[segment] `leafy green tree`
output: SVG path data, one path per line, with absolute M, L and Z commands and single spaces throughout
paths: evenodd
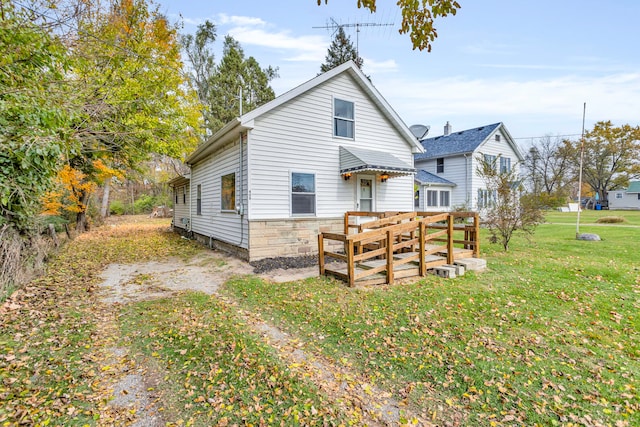
M 53 187 L 53 179 L 61 163 L 62 157 L 68 148 L 68 125 L 73 113 L 65 101 L 68 96 L 63 80 L 68 62 L 65 48 L 56 37 L 38 25 L 22 10 L 16 10 L 11 3 L 3 3 L 0 18 L 0 124 L 0 226 L 10 224 L 22 233 L 28 233 L 41 206 L 41 198 Z
M 201 106 L 205 129 L 211 129 L 213 120 L 209 100 L 213 97 L 212 92 L 211 80 L 214 76 L 216 71 L 215 58 L 211 48 L 217 37 L 215 25 L 207 20 L 197 28 L 195 35 L 188 34 L 180 36 L 180 44 L 191 66 L 189 70 L 189 79 L 196 89 Z
M 245 113 L 275 98 L 274 90 L 269 86 L 269 82 L 278 76 L 277 70 L 270 66 L 262 70 L 254 57 L 246 58 L 243 50 L 239 43 L 230 36 L 226 36 L 224 41 L 223 56 L 211 81 L 211 96 L 209 103 L 213 117 L 210 130 L 214 133 L 221 128 L 228 122 L 240 115 L 240 110 Z M 240 104 L 240 89 L 242 89 L 242 104 Z
M 490 242 L 495 243 L 500 243 L 507 252 L 511 238 L 517 232 L 529 236 L 533 234 L 537 225 L 543 221 L 543 215 L 537 200 L 526 194 L 524 186 L 517 172 L 518 164 L 509 170 L 499 171 L 496 163 L 498 160 L 491 162 L 486 161 L 483 157 L 478 157 L 477 174 L 484 180 L 489 196 L 486 205 L 481 208 L 482 221 L 487 227 L 490 233 Z
M 570 195 L 570 187 L 574 180 L 573 151 L 568 149 L 560 138 L 553 138 L 548 135 L 534 142 L 526 155 L 524 164 L 532 193 L 548 203 L 555 201 L 552 205 L 563 204 Z
M 324 73 L 348 61 L 353 60 L 358 67 L 362 69 L 363 59 L 359 56 L 350 39 L 346 34 L 343 27 L 339 26 L 325 58 L 325 62 L 321 66 L 321 72 Z
M 434 24 L 436 19 L 440 17 L 445 17 L 450 14 L 455 15 L 461 7 L 457 0 L 397 0 L 397 4 L 401 11 L 403 19 L 399 32 L 403 34 L 409 33 L 414 49 L 431 51 L 433 42 L 437 36 L 437 32 Z M 376 0 L 357 0 L 358 8 L 363 7 L 370 10 L 372 13 L 376 11 Z M 322 0 L 317 0 L 318 5 L 322 4 Z M 329 0 L 324 0 L 325 5 Z
M 583 179 L 598 195 L 601 200 L 607 200 L 607 194 L 609 190 L 626 186 L 629 180 L 640 177 L 640 126 L 633 127 L 628 124 L 616 127 L 609 121 L 600 121 L 595 124 L 593 129 L 585 133 L 584 142 Z M 578 166 L 581 147 L 581 141 L 566 141 L 567 146 L 572 149 L 574 156 L 574 164 Z
M 196 131 L 201 117 L 195 93 L 185 89 L 185 79 L 181 70 L 181 59 L 176 29 L 170 25 L 162 15 L 145 0 L 117 0 L 110 3 L 106 12 L 97 7 L 82 16 L 78 24 L 80 36 L 73 47 L 74 61 L 73 75 L 76 95 L 75 100 L 82 113 L 75 124 L 73 137 L 80 143 L 80 149 L 70 154 L 69 164 L 93 180 L 98 180 L 99 173 L 94 166 L 94 160 L 101 159 L 107 166 L 122 170 L 133 169 L 154 152 L 180 158 L 193 148 L 198 140 Z M 77 214 L 77 230 L 84 231 L 86 222 L 86 210 Z M 84 193 L 83 205 L 87 205 L 89 194 Z

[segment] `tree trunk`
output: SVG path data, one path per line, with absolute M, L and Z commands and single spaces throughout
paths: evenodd
M 102 218 L 106 218 L 109 214 L 109 204 L 110 186 L 111 178 L 109 178 L 105 180 L 102 199 L 100 214 Z
M 80 202 L 84 209 L 76 214 L 76 232 L 81 233 L 88 231 L 88 225 L 86 212 L 88 208 L 88 205 L 90 193 L 88 191 L 84 191 Z

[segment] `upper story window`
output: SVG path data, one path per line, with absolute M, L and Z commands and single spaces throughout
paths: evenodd
M 506 157 L 500 157 L 500 173 L 507 173 L 511 171 L 511 159 Z
M 444 173 L 444 158 L 437 158 L 436 163 L 436 172 L 439 173 Z
M 496 134 L 495 137 L 495 141 L 499 142 L 501 140 L 501 136 L 498 134 Z
M 354 103 L 352 102 L 334 98 L 334 136 L 354 139 Z
M 493 167 L 494 169 L 496 166 L 496 156 L 494 155 L 484 154 L 484 162 Z
M 301 173 L 293 172 L 291 175 L 291 213 L 294 215 L 308 215 L 315 214 L 316 210 L 315 178 L 315 174 L 309 173 Z

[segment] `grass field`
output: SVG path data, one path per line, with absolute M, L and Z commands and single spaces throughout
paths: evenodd
M 640 426 L 640 259 L 640 212 L 583 211 L 579 231 L 600 234 L 602 242 L 575 240 L 575 213 L 550 212 L 531 240 L 514 237 L 508 253 L 482 239 L 482 256 L 488 260 L 488 270 L 448 280 L 433 276 L 417 281 L 385 286 L 352 289 L 335 280 L 319 278 L 281 284 L 268 283 L 254 276 L 236 277 L 223 286 L 224 298 L 188 292 L 176 297 L 116 306 L 101 304 L 96 287 L 101 269 L 110 262 L 129 263 L 180 255 L 187 258 L 205 250 L 149 222 L 100 228 L 71 242 L 50 264 L 48 274 L 6 301 L 0 315 L 0 425 L 124 425 L 135 420 L 135 413 L 111 414 L 106 409 L 104 377 L 112 368 L 105 356 L 112 345 L 128 348 L 131 360 L 160 377 L 158 389 L 166 425 L 361 425 L 357 416 L 313 385 L 306 375 L 280 359 L 278 352 L 250 329 L 238 311 L 243 310 L 289 332 L 306 352 L 315 353 L 363 378 L 436 425 L 485 426 Z M 596 225 L 598 217 L 624 215 L 626 222 L 610 225 Z

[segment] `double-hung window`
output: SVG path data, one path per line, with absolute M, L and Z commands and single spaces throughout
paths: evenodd
M 183 186 L 182 188 L 183 204 L 186 204 L 186 186 Z
M 500 173 L 509 173 L 511 170 L 511 159 L 507 157 L 500 157 Z
M 315 178 L 315 174 L 309 173 L 303 173 L 293 172 L 291 175 L 291 213 L 294 215 L 312 215 L 316 213 L 316 199 Z
M 202 208 L 201 189 L 201 184 L 198 184 L 197 187 L 197 199 L 196 214 L 198 215 L 202 215 Z
M 440 206 L 443 207 L 449 207 L 450 205 L 450 191 L 445 190 L 441 190 L 443 191 L 440 191 Z
M 437 207 L 438 205 L 438 191 L 436 190 L 427 190 L 427 206 L 430 207 Z
M 496 156 L 494 155 L 484 154 L 484 159 L 485 163 L 495 169 L 496 165 Z
M 440 174 L 440 173 L 444 173 L 444 158 L 437 158 L 436 163 L 436 172 Z
M 221 211 L 234 211 L 236 206 L 236 192 L 235 173 L 230 173 L 221 177 Z
M 334 136 L 352 139 L 354 138 L 354 127 L 355 123 L 354 116 L 354 103 L 352 102 L 334 98 Z

